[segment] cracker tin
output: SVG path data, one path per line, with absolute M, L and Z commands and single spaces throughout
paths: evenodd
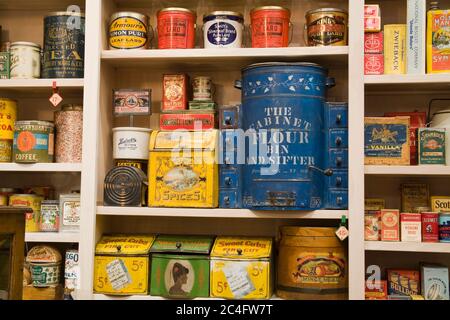
M 439 216 L 439 241 L 441 242 L 450 243 L 450 213 L 440 213 Z
M 422 242 L 439 242 L 439 214 L 436 212 L 423 212 L 421 213 L 422 227 Z
M 364 17 L 364 32 L 380 32 L 381 30 L 381 17 Z
M 9 79 L 10 77 L 10 53 L 8 52 L 0 52 L 0 79 Z
M 213 129 L 217 127 L 217 119 L 216 114 L 214 110 L 186 110 L 182 111 L 173 111 L 160 114 L 160 130 L 167 130 L 167 131 L 180 129 L 187 130 L 206 130 Z
M 114 115 L 117 116 L 142 115 L 151 115 L 151 89 L 113 89 L 113 103 Z
M 122 235 L 107 235 L 103 236 L 96 246 L 94 264 L 94 292 L 115 295 L 147 295 L 149 291 L 149 278 L 150 262 L 149 253 L 155 238 L 153 235 Z
M 421 280 L 422 294 L 425 300 L 450 300 L 449 291 L 449 272 L 448 267 L 439 265 L 421 265 Z
M 388 291 L 389 295 L 398 295 L 402 296 L 419 295 L 420 293 L 420 275 L 419 271 L 415 270 L 408 270 L 388 269 L 387 271 Z
M 163 94 L 161 108 L 162 112 L 177 110 L 186 110 L 189 98 L 188 97 L 188 89 L 189 79 L 188 75 L 184 74 L 173 74 L 169 75 L 163 75 Z
M 60 231 L 77 232 L 80 226 L 80 215 L 81 211 L 80 200 L 80 193 L 71 193 L 69 194 L 60 194 L 60 210 L 61 214 L 60 223 Z
M 384 25 L 384 74 L 406 74 L 406 24 L 392 24 L 390 25 Z
M 215 238 L 208 236 L 202 236 L 182 235 L 178 236 L 170 235 L 160 235 L 156 239 L 151 249 L 152 256 L 151 271 L 151 283 L 150 294 L 153 296 L 161 296 L 173 298 L 186 298 L 209 297 L 209 287 L 210 267 L 209 254 Z
M 400 217 L 399 210 L 393 209 L 382 209 L 380 219 L 381 217 L 381 241 L 400 241 Z
M 377 280 L 371 281 L 367 280 L 366 282 L 365 291 L 365 300 L 386 300 L 387 298 L 387 281 L 385 280 Z
M 431 211 L 436 212 L 442 213 L 443 212 L 450 212 L 450 196 L 431 196 L 430 200 L 431 204 Z
M 409 135 L 409 117 L 365 117 L 365 165 L 410 165 Z
M 402 212 L 414 212 L 414 208 L 419 207 L 425 207 L 428 205 L 429 197 L 429 191 L 428 184 L 405 183 L 401 185 L 401 200 L 402 204 L 401 208 Z
M 149 176 L 149 206 L 176 207 L 218 207 L 218 165 L 215 160 L 218 141 L 218 130 L 209 130 L 207 131 L 185 131 L 181 132 L 159 131 L 153 131 L 150 139 Z
M 450 10 L 440 10 L 436 8 L 433 8 L 427 12 L 427 55 L 426 53 L 427 61 L 427 73 L 446 73 L 450 71 L 450 35 L 448 32 L 448 27 L 450 23 Z
M 273 280 L 271 267 L 272 259 L 272 238 L 226 237 L 221 236 L 216 239 L 211 254 L 211 272 L 210 281 L 211 297 L 231 299 L 268 299 L 272 296 Z
M 364 57 L 364 74 L 367 75 L 380 75 L 384 74 L 384 56 L 381 54 L 365 54 Z
M 401 233 L 401 242 L 421 242 L 422 235 L 421 234 L 421 213 L 400 213 Z
M 39 232 L 39 223 L 40 215 L 41 203 L 44 199 L 43 197 L 32 194 L 14 194 L 9 197 L 9 206 L 16 207 L 26 207 L 32 209 L 25 214 L 25 232 Z
M 380 239 L 380 212 L 375 212 L 373 213 L 366 213 L 364 216 L 364 228 L 365 226 L 364 235 L 364 240 L 367 241 L 379 241 Z
M 374 32 L 372 33 L 365 33 L 364 36 L 364 54 L 383 54 L 383 33 L 381 32 Z
M 419 165 L 426 164 L 433 164 L 444 165 L 446 164 L 445 155 L 445 138 L 446 132 L 445 128 L 440 129 L 436 128 L 418 128 L 418 143 L 419 145 L 418 160 Z
M 380 198 L 365 198 L 365 211 L 378 211 L 385 208 L 385 200 Z

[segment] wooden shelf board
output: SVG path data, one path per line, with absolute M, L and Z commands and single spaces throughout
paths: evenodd
M 431 243 L 419 242 L 421 243 L 413 242 L 394 242 L 372 241 L 365 241 L 365 251 L 382 251 L 405 252 L 417 252 L 440 253 L 450 253 L 450 243 Z
M 18 95 L 39 94 L 48 93 L 48 97 L 50 97 L 52 89 L 53 81 L 56 81 L 56 85 L 60 90 L 62 95 L 68 94 L 83 93 L 84 79 L 0 79 L 0 92 L 4 92 L 9 93 L 14 95 Z
M 251 48 L 217 49 L 195 49 L 161 50 L 156 49 L 146 50 L 130 50 L 126 51 L 118 50 L 102 50 L 102 60 L 117 66 L 135 66 L 140 64 L 151 65 L 161 68 L 172 67 L 175 65 L 195 67 L 218 67 L 222 65 L 228 68 L 240 68 L 252 63 L 271 61 L 306 61 L 338 65 L 345 62 L 344 67 L 348 59 L 348 46 L 338 46 L 334 47 L 298 47 L 276 48 Z
M 254 211 L 246 209 L 224 209 L 220 208 L 208 209 L 186 208 L 161 208 L 139 207 L 113 207 L 97 206 L 97 215 L 141 216 L 168 217 L 193 217 L 216 218 L 245 218 L 290 219 L 341 219 L 342 215 L 348 215 L 348 210 L 328 210 L 306 211 Z
M 0 163 L 0 172 L 81 172 L 82 168 L 82 163 L 38 163 L 30 164 L 8 163 Z
M 424 176 L 450 176 L 450 166 L 436 165 L 407 166 L 385 166 L 365 165 L 365 175 L 384 175 L 401 176 L 405 175 Z
M 450 90 L 450 74 L 435 74 L 413 75 L 403 74 L 401 75 L 368 75 L 364 76 L 366 92 L 377 92 L 382 91 L 386 92 L 403 91 L 415 92 L 420 91 L 446 91 Z
M 25 242 L 41 242 L 64 243 L 79 243 L 79 233 L 75 232 L 72 233 L 68 232 L 31 232 L 25 234 Z
M 172 299 L 158 296 L 144 295 L 137 295 L 119 296 L 100 294 L 93 294 L 93 299 L 96 300 L 174 300 Z M 206 297 L 204 298 L 196 298 L 191 300 L 225 300 L 221 298 L 216 298 Z M 284 300 L 274 295 L 273 297 L 268 300 Z

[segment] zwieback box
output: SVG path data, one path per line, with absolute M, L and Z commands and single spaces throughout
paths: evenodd
M 209 255 L 214 239 L 213 237 L 207 236 L 197 236 L 183 235 L 179 236 L 171 235 L 159 235 L 151 248 L 152 256 L 151 287 L 150 291 L 152 296 L 162 296 L 174 298 L 184 298 L 209 297 Z
M 218 141 L 218 130 L 209 130 L 207 131 L 185 131 L 181 132 L 153 131 L 150 138 L 149 175 L 149 206 L 174 207 L 218 207 L 218 165 L 215 160 Z
M 154 241 L 155 237 L 151 235 L 104 235 L 96 245 L 95 256 L 94 279 L 94 292 L 115 295 L 147 295 L 149 290 L 149 272 L 150 266 L 149 255 L 150 249 Z
M 210 279 L 211 287 L 211 297 L 234 299 L 268 299 L 271 297 L 273 288 L 273 272 L 271 267 L 272 261 L 272 238 L 266 238 L 226 237 L 217 237 L 211 253 L 211 275 Z

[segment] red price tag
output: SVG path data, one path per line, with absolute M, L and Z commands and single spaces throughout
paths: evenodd
M 54 93 L 49 99 L 50 103 L 55 107 L 60 104 L 63 99 L 58 93 Z
M 338 238 L 342 241 L 346 239 L 348 237 L 349 233 L 348 229 L 344 226 L 340 226 L 336 232 L 335 233 Z

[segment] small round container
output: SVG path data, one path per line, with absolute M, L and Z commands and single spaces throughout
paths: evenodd
M 158 47 L 160 49 L 183 49 L 194 48 L 195 44 L 195 33 L 196 13 L 188 9 L 171 7 L 160 10 L 157 14 Z
M 41 204 L 44 199 L 43 197 L 32 194 L 14 194 L 9 197 L 9 206 L 16 207 L 24 207 L 32 209 L 25 214 L 25 232 L 39 232 L 39 225 Z
M 60 253 L 55 249 L 49 246 L 34 246 L 28 253 L 26 258 L 26 262 L 28 263 L 31 274 L 32 284 L 35 287 L 47 287 L 57 285 L 60 283 L 61 273 L 61 266 L 62 258 Z
M 439 216 L 439 241 L 441 242 L 450 243 L 450 213 L 440 213 Z
M 193 78 L 192 84 L 193 90 L 193 100 L 196 101 L 212 101 L 212 84 L 211 77 L 205 76 L 198 76 Z
M 114 159 L 148 160 L 149 154 L 149 142 L 150 134 L 151 130 L 146 128 L 128 127 L 119 127 L 117 128 L 113 128 L 113 155 Z
M 10 52 L 11 56 L 10 77 L 12 79 L 27 79 L 40 78 L 41 56 L 41 48 L 38 44 L 30 42 L 15 42 L 11 44 Z
M 203 17 L 203 24 L 204 46 L 206 48 L 240 48 L 242 44 L 244 28 L 244 19 L 241 13 L 230 11 L 214 11 Z
M 109 49 L 144 49 L 148 48 L 149 42 L 149 17 L 140 13 L 128 11 L 121 11 L 113 14 L 110 19 L 109 28 Z
M 56 135 L 55 154 L 55 161 L 58 163 L 80 163 L 82 159 L 82 143 L 83 121 L 83 106 L 64 105 L 60 111 L 55 112 L 54 118 L 55 118 Z
M 58 232 L 59 230 L 60 211 L 59 210 L 59 200 L 44 200 L 41 204 L 40 218 L 39 223 L 39 230 L 42 232 Z
M 15 121 L 15 128 L 13 148 L 13 161 L 17 163 L 49 163 L 53 162 L 54 148 L 54 125 L 52 122 L 44 121 Z
M 251 28 L 252 48 L 287 47 L 289 43 L 290 11 L 288 9 L 278 6 L 262 6 L 254 9 L 250 12 L 251 20 Z
M 305 31 L 305 40 L 308 46 L 344 46 L 348 44 L 348 13 L 346 10 L 337 8 L 323 8 L 319 9 L 308 10 L 305 16 L 306 20 Z

